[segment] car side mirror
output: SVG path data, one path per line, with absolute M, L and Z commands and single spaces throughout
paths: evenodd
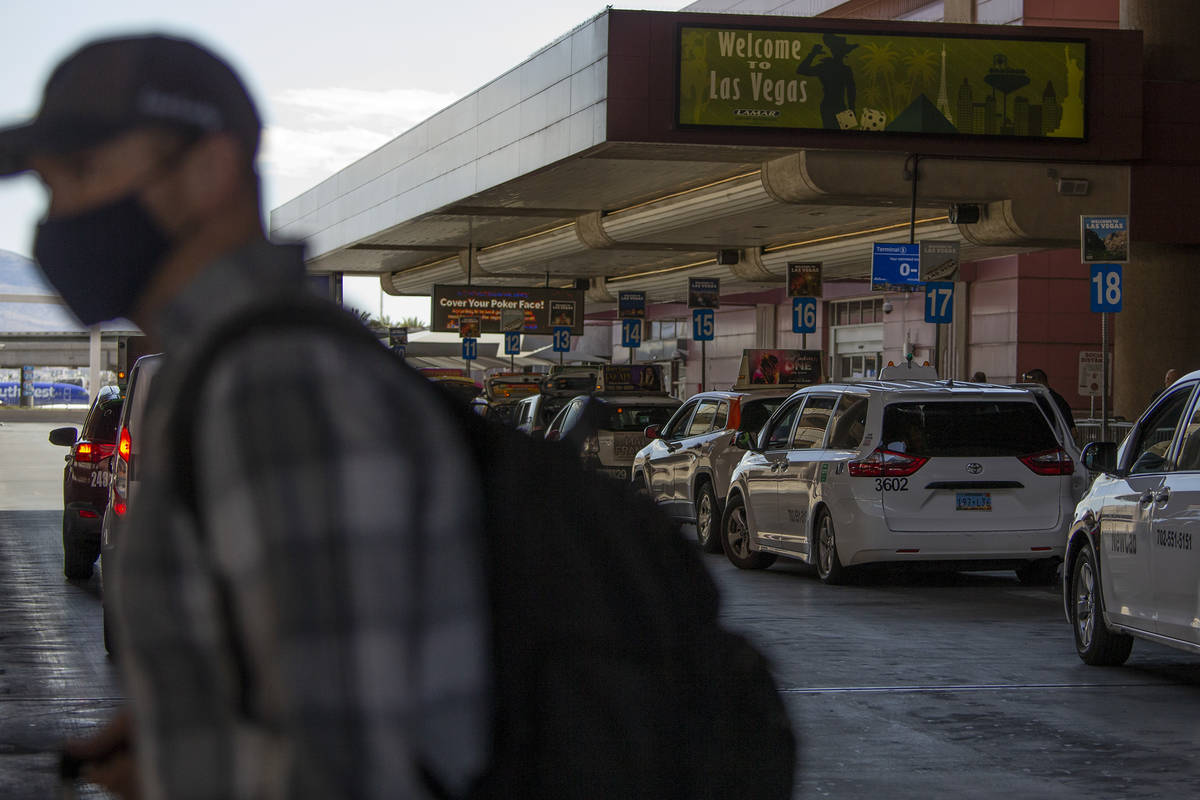
M 733 443 L 735 447 L 749 451 L 754 451 L 758 449 L 757 445 L 756 436 L 752 431 L 739 431 L 735 436 Z
M 49 442 L 58 446 L 73 446 L 77 440 L 77 429 L 73 427 L 63 427 L 51 430 L 49 434 Z
M 645 438 L 652 440 L 661 438 L 660 425 L 650 425 L 645 428 L 644 431 Z
M 1092 472 L 1111 474 L 1117 472 L 1117 444 L 1113 442 L 1093 442 L 1086 445 L 1081 454 L 1081 462 L 1086 469 Z

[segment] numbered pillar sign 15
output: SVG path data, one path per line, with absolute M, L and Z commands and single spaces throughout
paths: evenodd
M 949 281 L 931 281 L 925 283 L 925 319 L 926 323 L 943 324 L 952 323 L 953 309 L 954 283 Z
M 1090 282 L 1090 309 L 1094 312 L 1118 312 L 1122 310 L 1123 301 L 1122 268 L 1120 264 L 1092 264 L 1090 268 L 1091 277 Z
M 817 300 L 812 297 L 794 297 L 793 301 L 792 318 L 792 329 L 795 334 L 811 334 L 816 332 L 817 310 Z
M 715 312 L 711 309 L 695 309 L 693 312 L 693 340 L 702 342 L 713 341 L 715 334 Z

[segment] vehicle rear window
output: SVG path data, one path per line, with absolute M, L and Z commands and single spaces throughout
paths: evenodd
M 893 403 L 884 409 L 882 443 L 886 448 L 930 457 L 991 457 L 1020 456 L 1057 448 L 1058 443 L 1046 420 L 1037 406 L 1030 402 L 961 401 L 955 402 Z
M 786 397 L 777 397 L 754 400 L 743 399 L 741 403 L 741 415 L 738 430 L 758 433 L 774 411 L 783 403 Z
M 671 417 L 677 408 L 667 405 L 648 405 L 603 403 L 601 407 L 599 429 L 618 432 L 642 431 L 650 425 L 664 425 Z
M 112 400 L 99 405 L 88 418 L 86 428 L 82 434 L 82 438 L 90 441 L 111 443 L 117 440 L 117 431 L 122 404 L 122 400 Z

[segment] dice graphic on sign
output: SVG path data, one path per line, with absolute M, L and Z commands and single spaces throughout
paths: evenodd
M 836 114 L 836 119 L 839 125 L 840 129 L 844 130 L 853 129 L 858 127 L 858 122 L 852 109 L 846 109 Z
M 876 109 L 864 108 L 860 118 L 862 130 L 883 131 L 886 124 L 886 115 L 881 111 Z

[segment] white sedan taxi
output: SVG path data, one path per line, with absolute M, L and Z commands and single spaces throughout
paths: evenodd
M 1129 657 L 1135 636 L 1200 654 L 1200 383 L 1200 370 L 1179 379 L 1148 408 L 1119 447 L 1113 442 L 1092 443 L 1083 449 L 1083 466 L 1100 474 L 1077 506 L 1067 546 L 1063 585 L 1065 612 L 1072 626 L 1079 658 L 1090 665 L 1118 665 Z
M 757 439 L 740 433 L 739 442 L 747 451 L 732 477 L 721 530 L 723 548 L 731 561 L 740 568 L 766 568 L 780 555 L 812 563 L 821 581 L 838 584 L 857 565 L 884 562 L 935 562 L 959 569 L 1014 569 L 1023 583 L 1050 583 L 1061 560 L 1076 498 L 1082 494 L 1086 476 L 1065 451 L 1032 394 L 1022 389 L 929 379 L 893 379 L 886 373 L 878 380 L 812 386 L 796 392 L 772 415 Z M 901 374 L 924 374 L 919 367 Z

